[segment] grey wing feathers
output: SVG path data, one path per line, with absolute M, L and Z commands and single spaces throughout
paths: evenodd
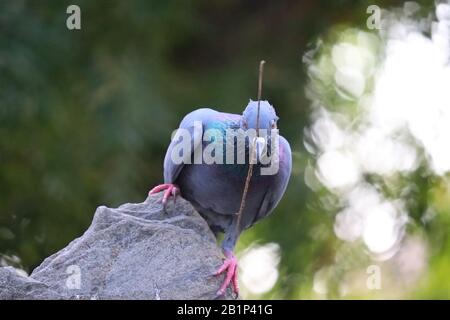
M 175 135 L 169 146 L 165 156 L 164 163 L 164 183 L 174 183 L 178 177 L 183 167 L 185 162 L 178 163 L 173 161 L 172 157 L 172 153 L 175 145 L 179 142 Z M 190 136 L 193 137 L 194 135 L 193 128 L 186 128 L 188 131 Z M 193 153 L 195 146 L 192 141 L 191 149 Z M 191 155 L 182 155 L 186 158 Z
M 186 115 L 180 123 L 179 129 L 187 130 L 191 140 L 190 154 L 183 154 L 182 156 L 184 160 L 181 163 L 173 161 L 172 154 L 174 147 L 177 145 L 181 138 L 178 131 L 173 137 L 166 153 L 164 161 L 164 183 L 174 183 L 178 177 L 187 160 L 190 159 L 195 149 L 201 145 L 203 134 L 203 123 L 213 114 L 217 112 L 213 110 L 206 108 L 201 109 L 198 109 Z M 201 130 L 196 130 L 196 123 L 198 128 Z

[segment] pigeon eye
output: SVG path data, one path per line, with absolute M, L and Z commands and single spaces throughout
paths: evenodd
M 272 129 L 276 129 L 277 128 L 277 124 L 276 121 L 272 120 L 271 123 L 271 127 Z

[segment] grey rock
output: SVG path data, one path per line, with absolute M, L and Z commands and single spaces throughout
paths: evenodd
M 20 274 L 12 267 L 0 268 L 0 299 L 213 299 L 224 277 L 212 277 L 213 272 L 221 265 L 223 256 L 210 229 L 204 220 L 193 208 L 190 203 L 179 197 L 176 203 L 170 201 L 165 212 L 159 202 L 161 194 L 148 197 L 145 202 L 136 204 L 125 204 L 115 209 L 102 206 L 97 209 L 91 225 L 86 232 L 63 249 L 48 258 L 27 277 Z M 229 290 L 225 298 L 232 298 Z
M 61 296 L 52 290 L 45 284 L 30 277 L 23 275 L 21 271 L 11 267 L 2 267 L 0 270 L 0 300 L 23 299 L 57 299 Z

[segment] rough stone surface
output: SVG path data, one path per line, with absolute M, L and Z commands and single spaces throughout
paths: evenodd
M 2 267 L 0 270 L 0 300 L 11 299 L 60 299 L 61 296 L 49 288 L 49 286 L 30 277 L 24 276 L 21 270 L 18 270 L 12 267 Z
M 211 276 L 222 262 L 222 254 L 211 231 L 206 223 L 187 201 L 179 198 L 175 204 L 171 201 L 164 212 L 159 201 L 161 194 L 147 197 L 146 202 L 135 204 L 125 204 L 114 210 L 101 205 L 97 210 L 91 225 L 85 233 L 60 251 L 49 257 L 27 277 L 10 267 L 0 268 L 0 299 L 213 299 L 223 278 Z M 225 298 L 232 298 L 229 290 Z

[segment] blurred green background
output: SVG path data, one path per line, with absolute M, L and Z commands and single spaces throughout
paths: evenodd
M 314 122 L 315 102 L 335 111 L 353 115 L 360 104 L 353 98 L 351 105 L 339 103 L 331 79 L 325 75 L 311 76 L 311 64 L 327 69 L 325 58 L 334 42 L 348 41 L 346 30 L 360 29 L 376 35 L 366 27 L 367 9 L 374 1 L 325 0 L 273 1 L 200 0 L 196 1 L 120 1 L 116 0 L 84 1 L 48 1 L 0 0 L 0 250 L 3 265 L 11 264 L 31 272 L 46 257 L 62 248 L 86 230 L 98 205 L 112 206 L 144 200 L 149 189 L 162 181 L 162 162 L 171 134 L 185 114 L 199 107 L 207 106 L 228 112 L 241 113 L 250 98 L 255 98 L 259 60 L 267 60 L 263 96 L 274 105 L 280 118 L 279 126 L 282 134 L 290 141 L 294 154 L 293 174 L 287 192 L 274 214 L 243 234 L 238 247 L 244 261 L 243 267 L 253 268 L 244 256 L 257 252 L 274 268 L 260 271 L 264 278 L 276 279 L 262 287 L 252 286 L 243 269 L 242 280 L 244 297 L 294 299 L 325 298 L 450 298 L 450 186 L 447 175 L 430 172 L 425 161 L 406 175 L 388 176 L 368 174 L 361 178 L 388 197 L 415 199 L 407 205 L 408 221 L 399 244 L 418 243 L 420 254 L 419 269 L 405 272 L 400 248 L 388 258 L 375 257 L 362 240 L 346 241 L 336 235 L 335 216 L 345 206 L 326 183 L 313 183 L 318 153 L 308 149 L 309 128 Z M 66 7 L 75 3 L 81 7 L 82 30 L 70 32 L 66 27 Z M 383 275 L 381 288 L 371 289 L 366 286 L 369 265 L 380 266 Z M 375 1 L 382 8 L 403 7 L 403 1 Z M 429 1 L 423 1 L 420 14 L 426 16 L 434 11 Z M 393 192 L 406 185 L 413 190 L 408 195 Z M 426 150 L 417 147 L 425 159 Z

